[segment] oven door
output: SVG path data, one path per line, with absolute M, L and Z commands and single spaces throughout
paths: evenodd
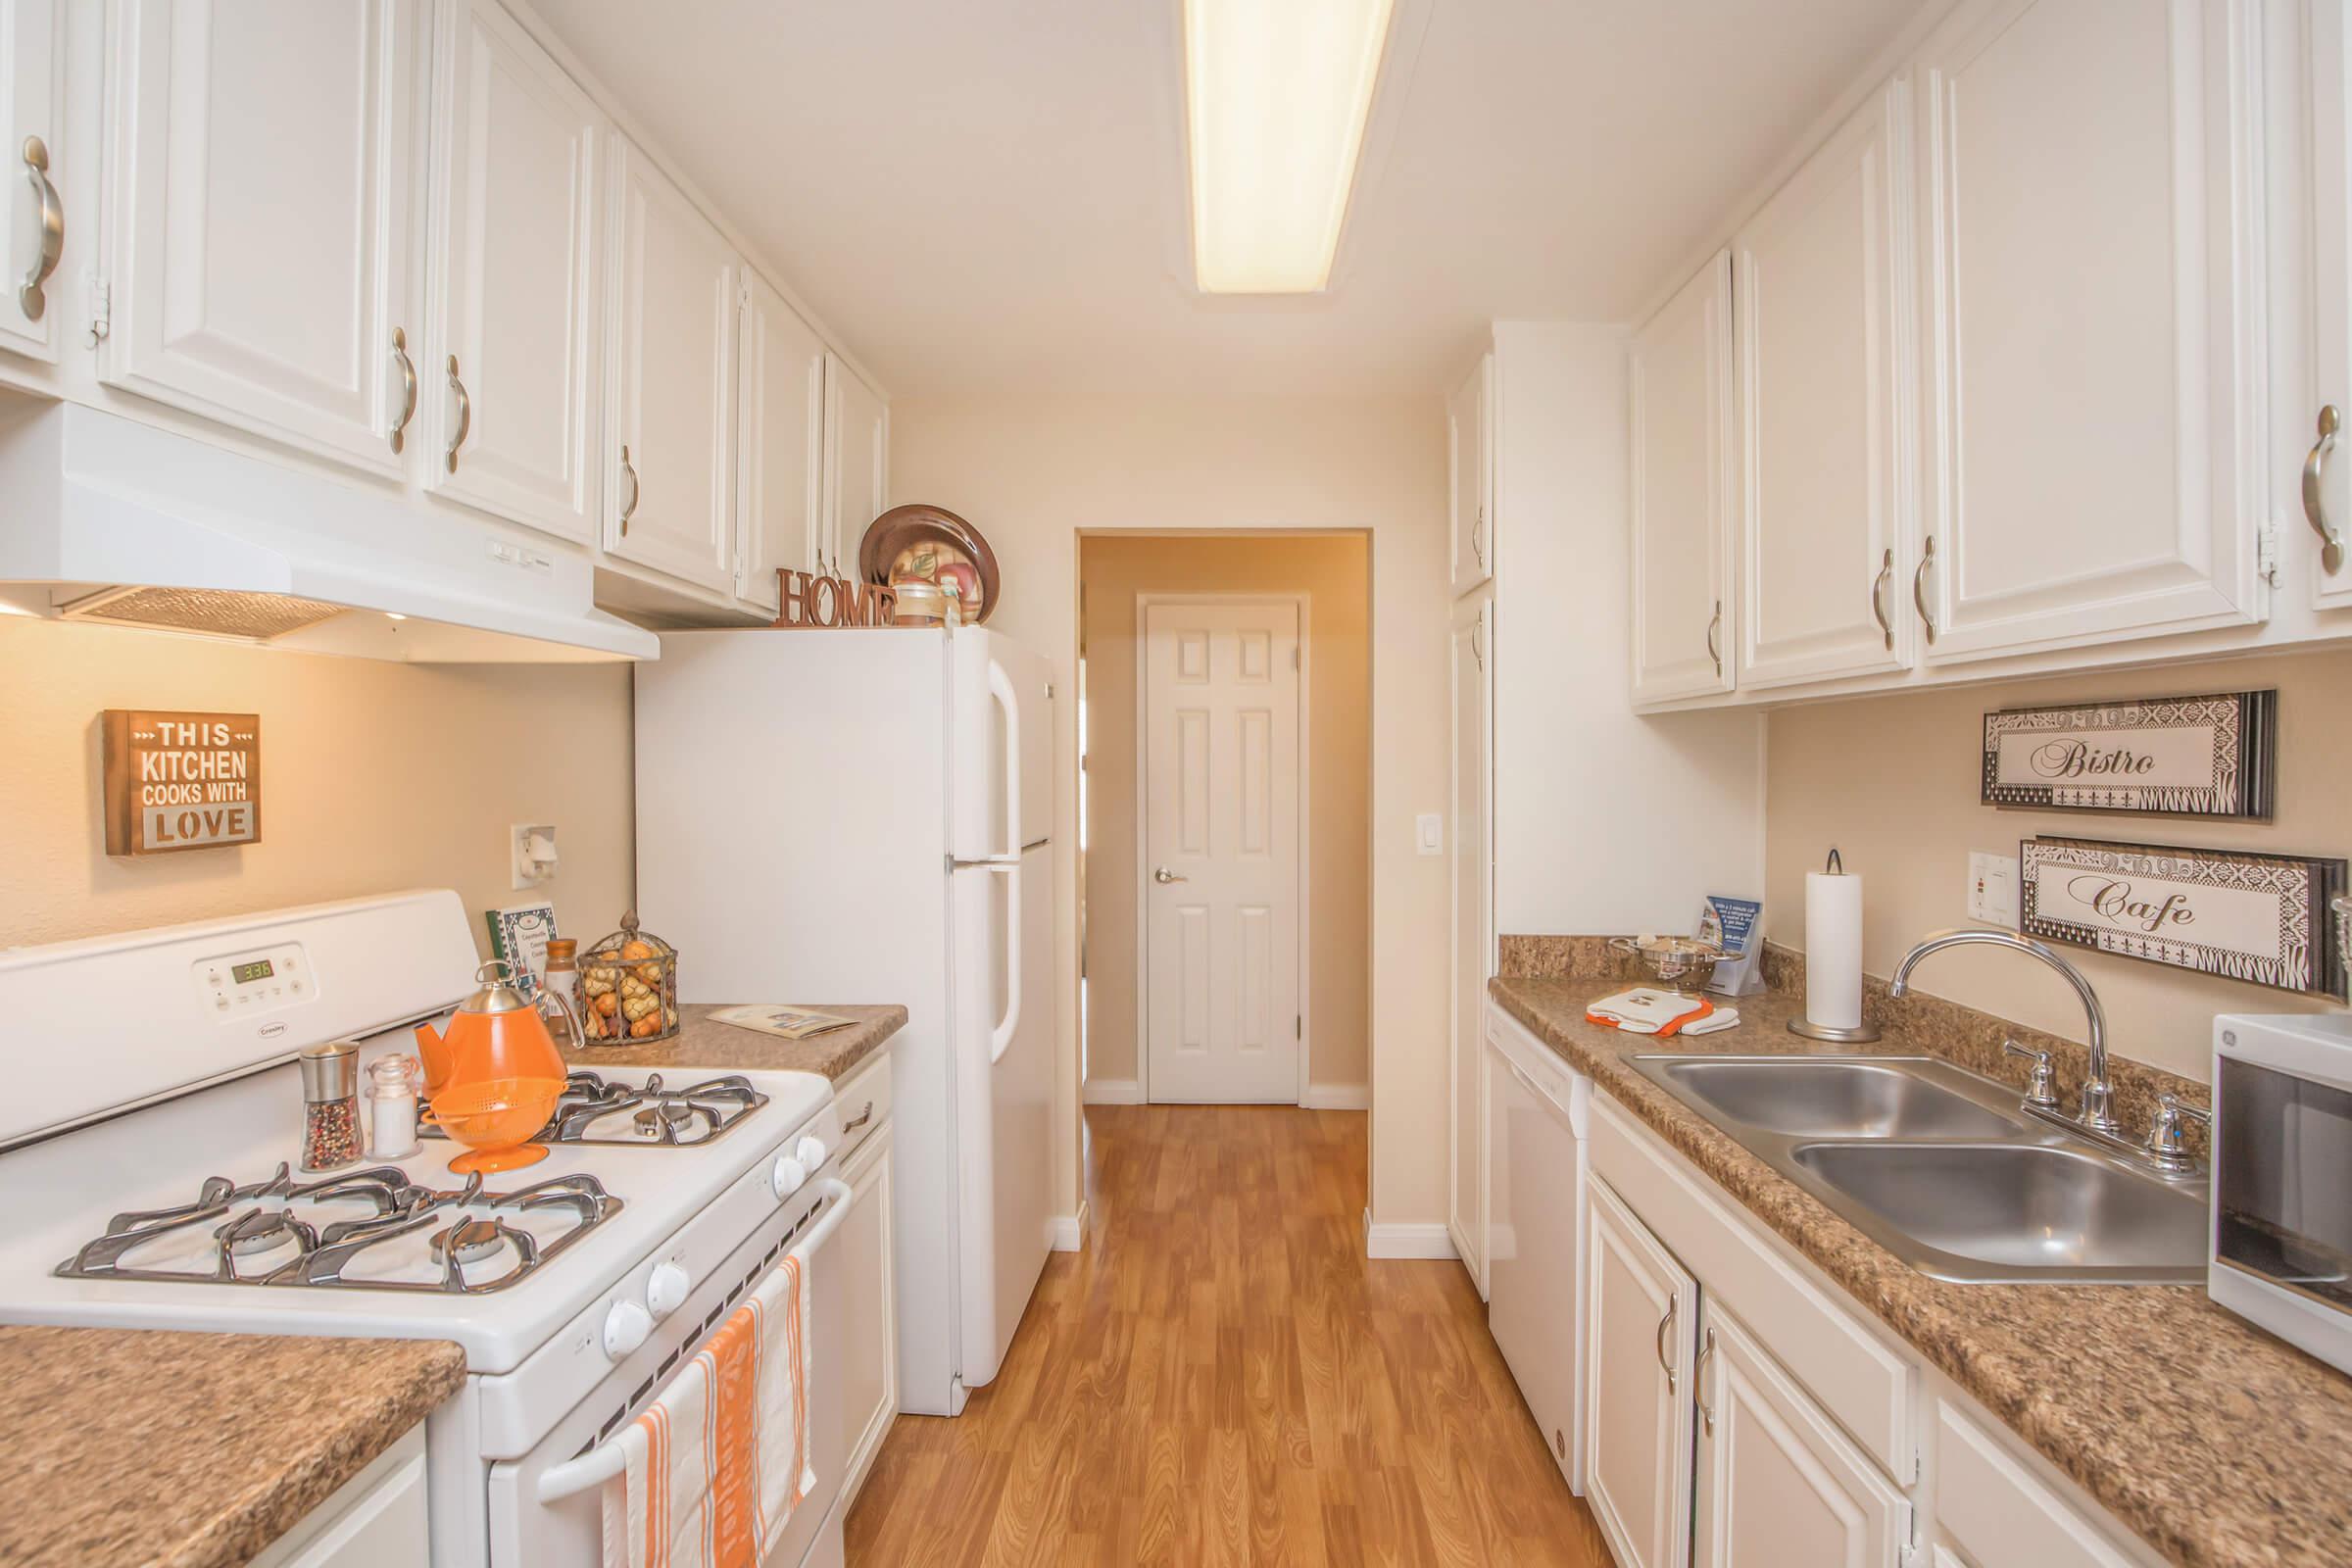
M 832 1337 L 842 1332 L 844 1280 L 824 1257 L 825 1243 L 848 1209 L 849 1195 L 830 1162 L 806 1189 L 810 1200 L 784 1205 L 691 1293 L 686 1303 L 656 1329 L 655 1342 L 668 1341 L 649 1377 L 640 1354 L 572 1409 L 527 1454 L 489 1466 L 490 1565 L 494 1568 L 572 1568 L 603 1561 L 601 1494 L 619 1467 L 606 1442 L 643 1411 L 725 1319 L 753 1284 L 780 1263 L 788 1250 L 801 1255 L 809 1275 L 808 1459 L 816 1484 L 793 1513 L 787 1530 L 766 1558 L 762 1568 L 799 1568 L 804 1561 L 837 1562 L 840 1550 L 811 1553 L 841 1483 L 847 1457 L 839 1410 L 841 1367 Z

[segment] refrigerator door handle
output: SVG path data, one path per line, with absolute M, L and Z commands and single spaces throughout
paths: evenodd
M 992 862 L 989 870 L 1006 877 L 1006 992 L 1004 1016 L 991 1031 L 990 1057 L 992 1065 L 1001 1061 L 1012 1044 L 1019 1023 L 1022 1004 L 1022 938 L 1023 916 L 1020 861 Z
M 1004 791 L 1006 819 L 1004 838 L 1004 854 L 1017 855 L 1020 849 L 1021 725 L 1020 704 L 1016 688 L 1003 664 L 992 658 L 988 669 L 988 684 L 991 695 L 1003 709 L 1005 720 Z

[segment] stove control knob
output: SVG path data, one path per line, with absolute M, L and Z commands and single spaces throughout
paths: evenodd
M 777 1156 L 771 1174 L 771 1185 L 778 1201 L 788 1199 L 808 1181 L 808 1168 L 794 1155 L 786 1154 Z
M 666 1318 L 684 1304 L 692 1283 L 687 1271 L 675 1262 L 664 1261 L 657 1265 L 647 1280 L 647 1302 L 653 1320 L 657 1322 Z
M 795 1156 L 805 1169 L 813 1171 L 824 1164 L 829 1152 L 827 1146 L 821 1139 L 812 1134 L 801 1138 L 796 1148 Z
M 622 1360 L 647 1342 L 653 1326 L 653 1319 L 645 1307 L 633 1301 L 625 1300 L 614 1303 L 607 1315 L 603 1330 L 603 1348 L 609 1359 L 615 1362 Z

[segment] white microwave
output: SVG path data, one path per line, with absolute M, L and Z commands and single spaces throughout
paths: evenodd
M 2341 1370 L 2352 1371 L 2352 1013 L 2278 1016 L 2221 1015 L 2215 1023 L 2212 1182 L 2213 1225 L 2208 1286 L 2211 1298 Z

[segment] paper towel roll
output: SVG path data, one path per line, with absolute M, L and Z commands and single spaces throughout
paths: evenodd
M 1862 932 L 1863 879 L 1858 875 L 1821 872 L 1806 874 L 1806 1017 L 1812 1024 L 1837 1029 L 1857 1029 L 1862 1023 Z

